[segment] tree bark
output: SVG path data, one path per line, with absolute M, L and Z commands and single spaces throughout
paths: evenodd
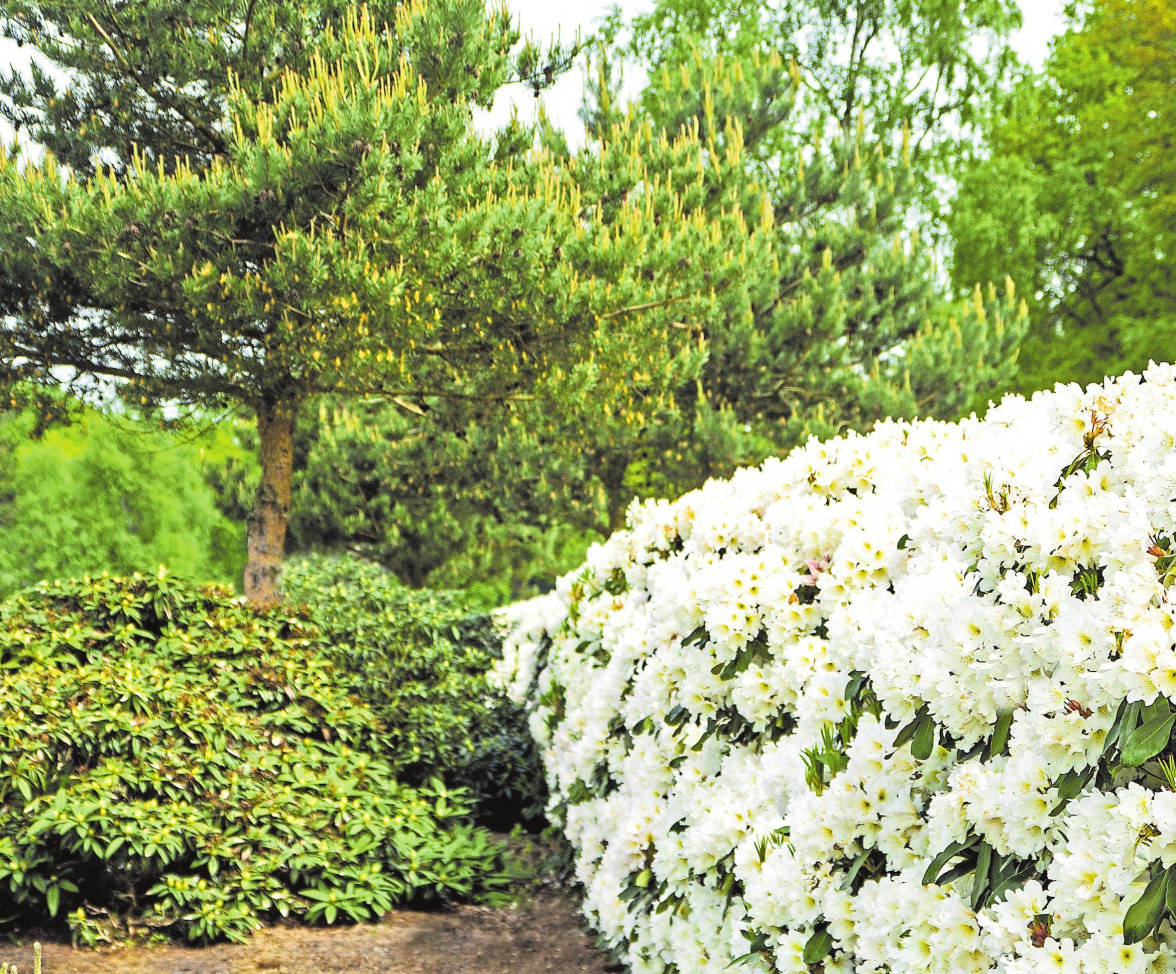
M 256 409 L 260 447 L 261 478 L 247 522 L 247 539 L 248 557 L 244 581 L 246 596 L 253 605 L 260 608 L 269 608 L 281 602 L 280 578 L 291 500 L 292 478 L 292 443 L 296 403 L 265 401 Z
M 602 464 L 598 475 L 605 490 L 609 535 L 624 528 L 626 511 L 633 493 L 624 491 L 624 480 L 629 464 L 629 458 L 626 453 L 608 455 Z

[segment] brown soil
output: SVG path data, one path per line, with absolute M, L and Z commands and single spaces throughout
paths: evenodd
M 197 948 L 172 946 L 85 950 L 52 943 L 44 947 L 43 974 L 547 974 L 606 974 L 617 970 L 603 953 L 595 949 L 569 894 L 547 889 L 516 909 L 464 906 L 437 913 L 395 911 L 378 924 L 324 928 L 272 927 L 258 931 L 248 943 Z M 18 964 L 21 974 L 32 973 L 32 947 L 0 944 L 0 963 Z

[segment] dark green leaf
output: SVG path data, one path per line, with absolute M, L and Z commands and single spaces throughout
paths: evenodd
M 854 881 L 871 854 L 872 850 L 865 850 L 857 856 L 851 865 L 840 885 L 840 889 L 845 890 L 852 888 Z
M 1005 753 L 1014 712 L 1010 710 L 999 714 L 990 739 L 987 751 L 987 757 L 990 758 Z
M 1139 701 L 1131 703 L 1123 703 L 1104 743 L 1104 755 L 1122 739 L 1125 739 L 1137 726 L 1138 718 L 1142 705 Z
M 1152 704 L 1142 706 L 1140 713 L 1140 722 L 1145 723 L 1164 718 L 1168 716 L 1173 712 L 1170 704 L 1166 697 L 1160 694 Z
M 924 715 L 915 730 L 911 747 L 911 755 L 918 760 L 925 760 L 930 757 L 934 749 L 936 727 L 930 715 Z
M 993 853 L 992 847 L 986 842 L 981 842 L 978 850 L 971 904 L 973 910 L 979 909 L 989 882 L 989 871 L 991 866 Z
M 951 860 L 980 841 L 979 836 L 970 836 L 962 841 L 952 843 L 936 856 L 926 870 L 922 878 L 922 885 L 928 885 L 935 884 L 944 866 Z
M 1164 871 L 1153 877 L 1138 900 L 1129 908 L 1124 918 L 1123 927 L 1124 942 L 1129 945 L 1137 943 L 1145 939 L 1158 925 L 1164 910 L 1168 883 L 1168 872 Z
M 1126 739 L 1123 745 L 1121 758 L 1122 764 L 1128 767 L 1137 767 L 1159 754 L 1167 747 L 1176 718 L 1176 713 L 1168 716 L 1157 718 L 1140 725 Z
M 922 719 L 927 714 L 928 708 L 925 703 L 919 709 L 913 719 L 905 725 L 897 734 L 893 745 L 896 750 L 900 748 L 910 741 L 911 741 Z
M 832 952 L 833 940 L 826 927 L 822 926 L 815 931 L 806 943 L 803 952 L 803 961 L 810 966 L 820 963 Z
M 844 693 L 844 699 L 848 701 L 853 701 L 857 696 L 868 679 L 867 674 L 861 671 L 854 670 L 851 674 Z

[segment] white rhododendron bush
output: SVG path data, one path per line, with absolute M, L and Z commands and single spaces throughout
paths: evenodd
M 573 845 L 590 919 L 634 971 L 685 974 L 726 971 L 835 972 L 1135 972 L 1176 970 L 1176 770 L 1169 741 L 1176 718 L 1176 592 L 1176 371 L 1166 365 L 1087 389 L 1070 386 L 1026 400 L 1010 397 L 981 420 L 884 424 L 872 433 L 808 446 L 680 498 L 632 508 L 629 530 L 616 534 L 549 595 L 510 608 L 505 674 L 516 697 L 530 702 L 532 731 L 543 748 L 554 812 Z

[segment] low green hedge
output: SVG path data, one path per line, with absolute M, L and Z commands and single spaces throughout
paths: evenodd
M 525 713 L 488 682 L 488 671 L 501 654 L 501 640 L 488 614 L 462 592 L 409 589 L 378 565 L 352 557 L 313 556 L 288 563 L 282 580 L 289 601 L 305 604 L 323 634 L 327 653 L 351 691 L 370 706 L 382 721 L 381 745 L 403 780 L 414 784 L 439 775 L 449 786 L 469 789 L 478 819 L 503 830 L 520 821 L 533 825 L 540 820 L 546 795 L 542 772 L 526 722 Z
M 100 934 L 90 916 L 135 916 L 143 924 L 196 940 L 239 939 L 263 919 L 288 916 L 309 921 L 367 920 L 399 902 L 492 897 L 505 885 L 501 849 L 469 821 L 467 797 L 436 780 L 413 789 L 398 782 L 395 765 L 379 752 L 386 732 L 371 707 L 352 696 L 307 614 L 296 611 L 258 613 L 216 586 L 197 589 L 162 574 L 158 577 L 102 578 L 38 585 L 0 604 L 0 900 L 25 920 L 69 919 L 77 939 L 94 941 Z

